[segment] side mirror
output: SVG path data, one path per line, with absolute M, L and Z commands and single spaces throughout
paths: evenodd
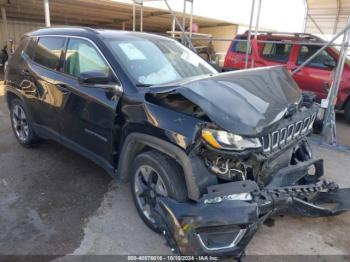
M 89 72 L 85 72 L 80 74 L 78 78 L 79 83 L 83 84 L 84 85 L 100 85 L 98 84 L 104 85 L 108 84 L 110 81 L 109 77 L 104 74 L 103 72 L 96 71 L 93 71 Z
M 335 68 L 337 66 L 335 60 L 331 59 L 325 59 L 323 62 L 324 65 L 331 69 Z

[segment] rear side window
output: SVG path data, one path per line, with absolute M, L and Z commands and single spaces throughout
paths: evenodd
M 77 39 L 72 38 L 69 41 L 66 53 L 65 61 L 64 66 L 64 73 L 77 77 L 82 73 L 97 71 L 102 73 L 108 77 L 110 72 L 109 66 L 106 63 L 102 57 L 93 45 L 89 42 L 85 40 L 81 39 Z
M 265 43 L 263 48 L 262 55 L 265 58 L 269 60 L 279 62 L 284 63 L 288 61 L 291 50 L 292 45 L 291 44 L 277 43 Z
M 237 41 L 235 40 L 232 46 L 231 51 L 238 53 L 244 53 L 245 55 L 247 48 L 247 38 L 243 39 L 237 39 L 240 40 L 246 40 L 244 41 Z M 249 53 L 251 53 L 251 49 L 250 47 Z
M 319 54 L 312 60 L 306 65 L 308 66 L 322 68 L 328 69 L 330 68 L 325 65 L 324 66 L 324 61 L 328 60 L 333 62 L 336 63 L 335 59 L 325 50 L 324 50 Z M 298 58 L 298 64 L 302 64 L 304 62 L 321 48 L 320 46 L 306 45 L 301 45 L 300 48 Z
M 34 60 L 37 63 L 48 68 L 53 69 L 57 69 L 60 59 L 62 51 L 64 46 L 65 38 L 61 37 L 40 37 L 35 49 Z

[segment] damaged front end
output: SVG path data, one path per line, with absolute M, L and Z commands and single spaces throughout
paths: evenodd
M 323 174 L 322 160 L 313 160 L 295 166 L 282 169 L 271 183 L 264 188 L 260 189 L 256 182 L 249 180 L 225 183 L 208 187 L 208 193 L 203 195 L 197 203 L 192 202 L 180 203 L 168 198 L 159 198 L 155 210 L 155 216 L 170 246 L 178 253 L 188 255 L 196 255 L 209 254 L 221 256 L 240 256 L 260 225 L 269 217 L 277 213 L 290 213 L 313 217 L 337 215 L 350 209 L 350 189 L 339 189 L 337 185 L 332 182 L 323 181 L 319 179 Z M 289 180 L 289 175 L 307 173 L 311 166 L 315 169 L 315 173 L 298 177 L 307 180 L 308 184 L 298 185 L 289 185 L 280 186 Z
M 169 198 L 159 197 L 154 210 L 154 217 L 172 248 L 182 255 L 200 255 L 204 254 L 240 256 L 260 225 L 270 216 L 282 213 L 309 216 L 330 216 L 337 215 L 350 209 L 350 189 L 339 189 L 335 183 L 323 180 L 323 160 L 314 159 L 306 137 L 310 134 L 319 108 L 307 94 L 302 94 L 289 74 L 283 67 L 276 67 L 221 74 L 216 76 L 197 79 L 171 86 L 156 88 L 148 94 L 148 101 L 200 119 L 195 137 L 191 146 L 186 149 L 191 167 L 191 175 L 198 188 L 198 195 L 192 194 L 189 201 L 181 203 Z

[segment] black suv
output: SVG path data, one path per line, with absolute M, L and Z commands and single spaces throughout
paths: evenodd
M 140 216 L 149 227 L 158 232 L 162 232 L 174 250 L 182 254 L 240 255 L 256 231 L 259 224 L 274 213 L 290 211 L 311 216 L 324 216 L 340 214 L 349 208 L 350 189 L 338 189 L 337 184 L 319 179 L 323 174 L 323 162 L 313 158 L 306 136 L 311 132 L 318 108 L 313 102 L 311 95 L 303 95 L 285 68 L 273 67 L 235 72 L 219 73 L 197 55 L 174 40 L 151 34 L 83 28 L 52 28 L 39 30 L 25 35 L 10 61 L 5 74 L 6 98 L 11 114 L 13 132 L 21 145 L 28 147 L 43 139 L 52 139 L 80 153 L 98 164 L 113 176 L 123 181 L 130 181 L 133 198 Z M 336 207 L 328 208 L 322 204 L 336 202 Z

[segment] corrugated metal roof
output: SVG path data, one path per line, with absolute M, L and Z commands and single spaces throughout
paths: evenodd
M 121 29 L 124 21 L 126 30 L 132 30 L 132 5 L 108 0 L 50 0 L 50 15 L 52 24 L 88 26 L 99 28 L 106 28 Z M 36 22 L 44 22 L 44 17 L 43 0 L 0 0 L 0 6 L 5 7 L 8 19 Z M 160 32 L 164 32 L 171 29 L 172 19 L 169 11 L 144 6 L 143 11 L 144 31 Z M 193 22 L 198 24 L 201 27 L 208 27 L 226 25 L 232 25 L 232 23 L 200 16 L 193 16 Z M 136 21 L 137 29 L 139 28 L 139 11 L 137 11 Z M 178 12 L 178 18 L 183 17 Z
M 346 22 L 347 18 L 350 14 L 350 0 L 306 0 L 307 8 L 307 14 L 305 22 L 305 32 L 310 33 L 317 34 L 330 35 L 335 34 L 345 27 Z

